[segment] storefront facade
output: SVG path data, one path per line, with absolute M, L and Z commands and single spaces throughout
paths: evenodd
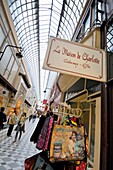
M 97 0 L 89 0 L 86 5 L 80 19 L 78 23 L 74 34 L 72 38 L 72 42 L 78 42 L 83 45 L 87 45 L 92 47 L 105 50 L 106 54 L 107 63 L 106 67 L 107 73 L 107 78 L 105 82 L 101 82 L 94 79 L 92 80 L 86 77 L 78 77 L 67 74 L 60 74 L 57 83 L 59 89 L 58 93 L 61 95 L 60 101 L 68 103 L 73 108 L 80 108 L 82 111 L 81 119 L 81 123 L 85 124 L 88 137 L 88 143 L 89 143 L 87 163 L 95 170 L 112 170 L 112 159 L 113 155 L 112 151 L 113 145 L 113 137 L 112 133 L 113 123 L 113 108 L 112 104 L 113 98 L 113 69 L 112 67 L 113 61 L 113 5 L 112 0 L 103 1 Z M 32 100 L 30 103 L 28 90 L 29 90 L 30 86 L 27 75 L 22 59 L 15 58 L 15 54 L 18 50 L 15 53 L 15 50 L 9 47 L 8 47 L 4 54 L 4 55 L 0 62 L 0 106 L 6 106 L 6 113 L 8 114 L 13 108 L 17 108 L 19 113 L 25 111 L 30 114 L 34 112 L 35 106 L 35 100 L 34 95 L 29 96 Z M 8 8 L 4 0 L 1 4 L 0 33 L 1 36 L 0 41 L 0 52 L 9 44 L 14 44 L 18 47 L 18 42 L 13 28 L 14 28 L 8 15 Z M 57 99 L 58 96 L 54 97 L 53 95 L 53 99 Z M 25 100 L 25 95 L 27 97 Z M 33 108 L 30 107 L 33 106 Z
M 87 45 L 101 49 L 105 50 L 106 54 L 106 73 L 107 73 L 106 77 L 106 81 L 100 82 L 102 81 L 92 80 L 88 77 L 83 78 L 77 77 L 63 73 L 60 74 L 57 82 L 60 90 L 62 94 L 60 101 L 68 104 L 74 109 L 79 108 L 82 110 L 82 114 L 80 117 L 82 125 L 83 123 L 86 127 L 88 136 L 88 146 L 87 167 L 97 170 L 103 170 L 112 169 L 112 150 L 113 144 L 112 146 L 113 141 L 112 128 L 112 118 L 113 120 L 112 112 L 113 108 L 112 107 L 112 102 L 113 98 L 112 93 L 112 82 L 113 75 L 112 60 L 113 52 L 112 54 L 113 38 L 113 6 L 111 1 L 89 1 L 85 9 L 80 21 L 79 21 L 74 34 L 72 41 L 79 42 L 85 45 Z M 94 17 L 94 11 L 96 11 L 96 15 Z M 96 67 L 95 70 L 96 72 Z
M 8 1 L 1 1 L 0 4 L 0 107 L 4 106 L 5 108 L 5 112 L 7 116 L 13 112 L 15 107 L 18 112 L 18 116 L 19 115 L 24 111 L 28 113 L 27 117 L 29 114 L 34 113 L 34 112 L 36 105 L 34 96 L 33 92 L 31 95 L 32 87 L 31 89 L 31 84 L 24 62 L 22 58 L 24 56 L 20 55 L 19 55 L 21 51 L 19 50 L 21 49 L 19 45 L 18 41 L 13 22 L 11 18 L 11 16 L 7 2 Z M 33 99 L 26 103 L 26 99 L 27 101 L 29 96 Z

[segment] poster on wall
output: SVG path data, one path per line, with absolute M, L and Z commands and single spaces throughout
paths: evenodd
M 77 43 L 54 37 L 51 37 L 49 41 L 49 42 L 45 58 L 43 66 L 43 69 L 45 69 L 62 73 L 76 76 L 90 79 L 99 81 L 104 82 L 106 81 L 106 60 L 105 51 L 101 49 L 99 49 L 89 46 L 84 45 L 80 43 Z

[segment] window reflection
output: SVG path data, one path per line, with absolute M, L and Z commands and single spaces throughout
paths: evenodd
M 90 26 L 90 17 L 89 12 L 86 19 L 86 20 L 84 24 L 84 31 L 85 33 L 89 30 Z
M 95 140 L 95 111 L 96 105 L 97 104 L 93 103 L 91 105 L 91 125 L 90 138 L 90 159 L 93 163 L 94 161 L 94 154 Z
M 1 27 L 0 28 L 0 46 L 1 46 L 5 38 L 5 36 Z

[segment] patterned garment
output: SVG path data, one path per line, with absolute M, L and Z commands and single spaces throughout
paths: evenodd
M 53 119 L 54 121 L 53 117 L 51 117 L 49 123 L 47 135 L 45 140 L 45 144 L 43 148 L 43 150 L 47 150 L 48 148 L 49 141 L 52 129 L 53 125 Z
M 36 145 L 36 148 L 40 150 L 43 150 L 45 143 L 46 138 L 48 131 L 49 124 L 50 120 L 50 117 L 47 117 L 44 123 L 40 134 Z
M 46 117 L 42 115 L 40 118 L 38 123 L 30 139 L 31 142 L 37 143 L 37 141 L 41 132 L 41 130 L 45 121 Z

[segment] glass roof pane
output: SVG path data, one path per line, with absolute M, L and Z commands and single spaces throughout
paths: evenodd
M 22 11 L 26 11 L 27 9 L 26 3 L 25 5 L 22 5 Z M 21 11 L 21 8 L 18 9 Z
M 78 21 L 83 8 L 86 2 L 86 0 L 75 0 L 77 1 L 69 0 L 65 0 L 67 1 L 61 0 L 38 0 L 40 1 L 32 0 L 8 0 L 12 17 L 13 19 L 16 30 L 20 45 L 23 49 L 24 62 L 25 62 L 34 88 L 36 93 L 37 99 L 43 99 L 45 94 L 43 92 L 45 88 L 53 84 L 50 82 L 54 82 L 55 76 L 56 78 L 57 73 L 50 72 L 46 70 L 42 70 L 42 67 L 48 43 L 50 36 L 53 36 L 63 38 L 70 40 L 71 40 L 72 37 L 76 26 L 77 21 Z M 51 79 L 49 83 L 48 75 L 50 75 Z

